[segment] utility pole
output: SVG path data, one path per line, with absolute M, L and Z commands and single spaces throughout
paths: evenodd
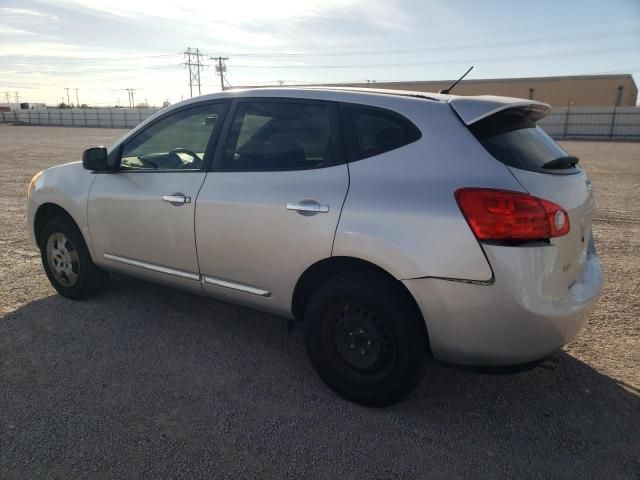
M 65 87 L 67 98 L 67 105 L 70 106 L 71 106 L 70 100 L 69 97 L 69 88 L 67 87 Z
M 78 95 L 78 90 L 80 89 L 76 88 L 75 87 L 76 98 L 77 106 L 79 107 L 80 105 Z
M 20 102 L 19 93 L 16 91 L 14 91 L 15 98 L 17 103 L 19 104 Z
M 7 102 L 7 104 L 10 104 L 11 103 L 10 99 L 10 95 L 9 91 L 5 91 L 5 95 Z
M 222 57 L 218 56 L 220 57 L 210 57 L 211 60 L 216 60 L 217 63 L 215 68 L 220 77 L 221 90 L 223 91 L 225 90 L 224 81 L 224 74 L 226 71 L 226 67 L 225 62 L 230 59 L 227 57 Z
M 189 78 L 190 96 L 193 97 L 193 87 L 197 85 L 198 91 L 198 95 L 201 95 L 201 89 L 200 68 L 206 66 L 200 61 L 204 54 L 200 52 L 198 48 L 187 47 L 187 51 L 183 52 L 185 56 L 185 61 L 184 65 L 189 69 Z

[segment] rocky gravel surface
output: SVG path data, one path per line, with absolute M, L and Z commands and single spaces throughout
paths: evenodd
M 339 399 L 316 377 L 305 355 L 300 328 L 288 334 L 284 319 L 122 277 L 114 278 L 105 294 L 91 301 L 73 302 L 56 295 L 44 276 L 37 253 L 27 244 L 24 226 L 26 187 L 31 176 L 45 167 L 78 159 L 86 146 L 113 143 L 124 131 L 113 130 L 0 125 L 0 479 L 77 478 L 395 478 L 575 478 L 640 479 L 640 144 L 619 142 L 561 142 L 588 168 L 600 206 L 594 229 L 607 280 L 603 297 L 582 334 L 556 356 L 560 365 L 554 370 L 539 368 L 517 375 L 499 376 L 432 366 L 410 399 L 384 410 L 364 408 Z

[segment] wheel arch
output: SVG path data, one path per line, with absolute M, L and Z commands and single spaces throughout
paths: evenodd
M 62 207 L 55 203 L 47 202 L 40 205 L 36 211 L 32 228 L 36 241 L 40 246 L 40 236 L 44 227 L 49 219 L 59 216 L 63 216 L 71 220 L 82 235 L 82 232 L 77 222 L 69 212 Z
M 411 293 L 402 282 L 386 270 L 372 262 L 355 257 L 345 256 L 332 256 L 319 261 L 308 267 L 299 278 L 293 292 L 291 309 L 293 316 L 296 321 L 302 321 L 306 306 L 314 290 L 318 287 L 325 281 L 330 278 L 341 273 L 349 271 L 370 271 L 379 273 L 385 276 L 397 284 L 404 293 L 419 317 L 423 326 L 428 349 L 429 345 L 427 328 L 420 307 Z

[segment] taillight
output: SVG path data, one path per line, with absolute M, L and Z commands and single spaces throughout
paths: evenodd
M 511 240 L 518 241 L 541 240 L 562 236 L 568 233 L 570 229 L 568 214 L 563 208 L 552 202 L 523 193 L 505 190 L 477 188 L 460 188 L 455 193 L 456 199 L 467 221 L 478 240 Z

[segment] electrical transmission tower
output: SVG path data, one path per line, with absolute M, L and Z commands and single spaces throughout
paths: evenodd
M 215 68 L 220 77 L 221 90 L 225 90 L 224 80 L 225 81 L 224 75 L 227 69 L 225 62 L 230 59 L 227 57 L 222 57 L 210 57 L 210 60 L 215 60 L 217 63 Z
M 134 97 L 135 89 L 131 88 L 126 88 L 128 89 L 124 89 L 128 92 L 128 99 L 130 107 L 130 108 L 134 108 L 135 104 L 134 101 Z
M 189 69 L 189 78 L 190 96 L 193 97 L 193 89 L 196 85 L 198 89 L 198 95 L 201 95 L 201 91 L 200 68 L 206 66 L 200 61 L 204 54 L 200 52 L 198 48 L 193 49 L 187 46 L 187 50 L 183 53 L 185 56 L 185 61 L 184 65 Z

